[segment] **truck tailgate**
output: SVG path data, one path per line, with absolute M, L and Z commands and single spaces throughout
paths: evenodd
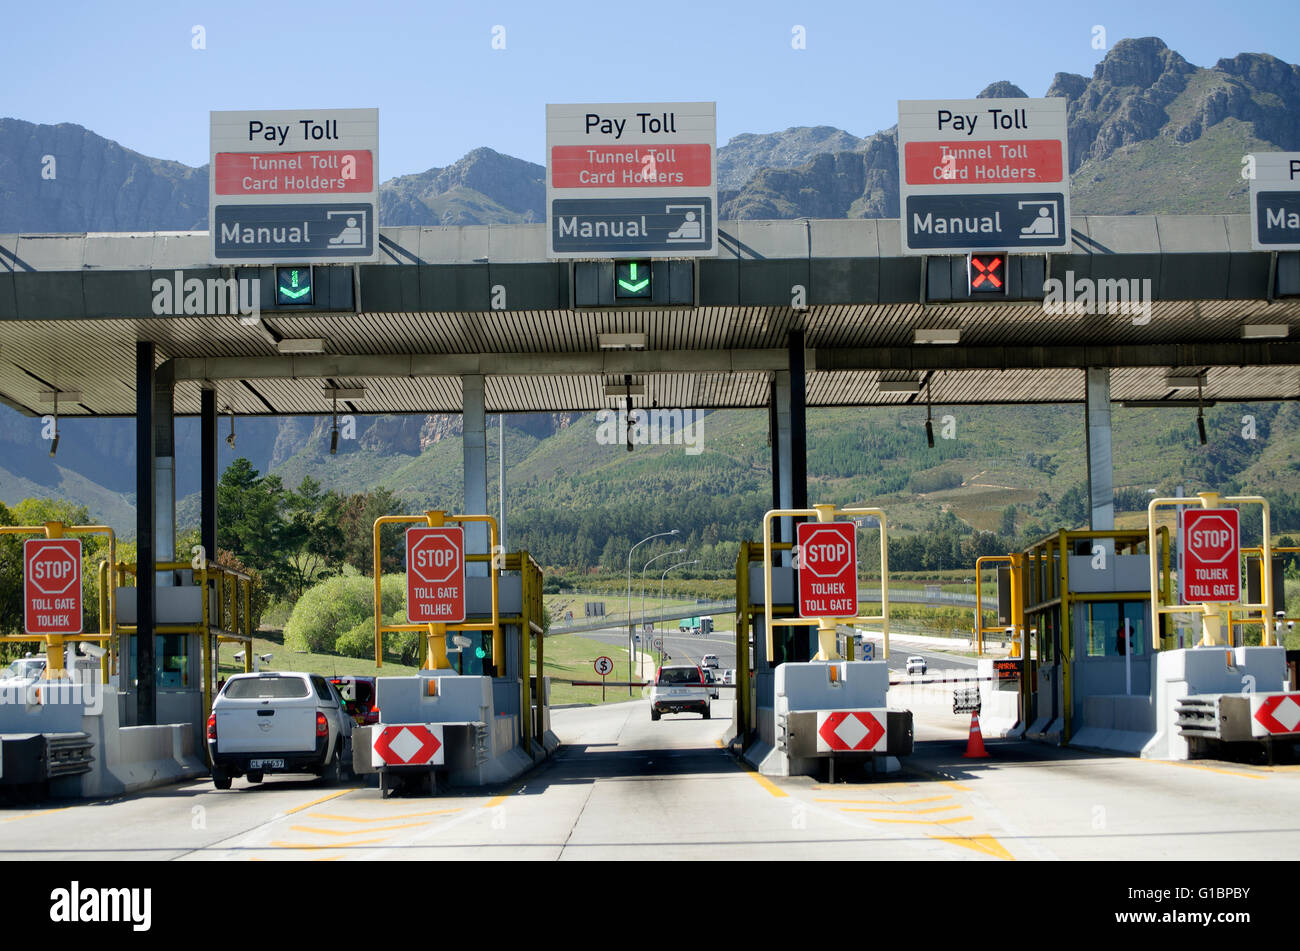
M 316 704 L 313 696 L 299 700 L 280 700 L 270 703 L 255 700 L 241 701 L 225 701 L 216 709 L 217 749 L 222 753 L 261 752 L 297 752 L 314 750 L 316 743 L 315 722 Z

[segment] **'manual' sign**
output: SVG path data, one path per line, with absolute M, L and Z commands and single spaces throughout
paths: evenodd
M 1180 589 L 1184 603 L 1207 602 L 1237 602 L 1241 598 L 1239 512 L 1235 509 L 1201 509 L 1185 511 L 1182 516 L 1182 561 L 1180 573 Z
M 799 615 L 803 617 L 853 617 L 857 615 L 858 602 L 857 589 L 856 526 L 850 522 L 836 523 L 803 523 L 797 526 L 797 543 L 799 547 Z

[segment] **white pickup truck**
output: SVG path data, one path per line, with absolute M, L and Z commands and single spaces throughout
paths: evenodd
M 334 784 L 351 774 L 351 737 L 353 718 L 347 715 L 342 698 L 324 676 L 294 672 L 263 672 L 232 675 L 215 699 L 207 724 L 207 742 L 213 782 L 217 789 L 229 789 L 233 777 L 245 776 L 250 783 L 260 783 L 266 773 L 313 773 Z
M 658 721 L 663 713 L 699 712 L 705 720 L 710 718 L 710 703 L 711 689 L 705 680 L 702 669 L 693 665 L 660 666 L 651 693 L 651 720 Z

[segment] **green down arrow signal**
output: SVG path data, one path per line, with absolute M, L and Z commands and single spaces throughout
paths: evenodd
M 295 270 L 291 272 L 291 287 L 297 289 L 292 289 L 282 287 L 280 290 L 283 295 L 292 299 L 297 299 L 311 292 L 311 288 L 310 283 L 298 289 L 299 279 L 299 272 Z
M 636 262 L 629 263 L 629 272 L 630 280 L 619 279 L 618 284 L 624 289 L 631 292 L 637 292 L 644 289 L 650 282 L 649 276 L 638 282 L 636 281 L 638 266 Z

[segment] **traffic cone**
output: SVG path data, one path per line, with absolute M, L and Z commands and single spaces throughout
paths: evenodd
M 989 756 L 984 746 L 977 710 L 973 710 L 967 749 L 962 758 L 988 758 Z

